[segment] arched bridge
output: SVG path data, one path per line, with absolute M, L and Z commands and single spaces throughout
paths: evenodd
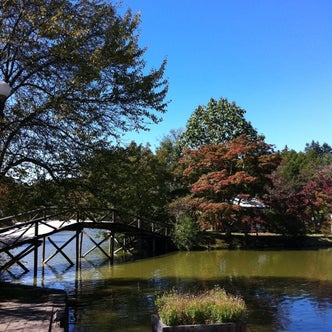
M 151 253 L 155 255 L 156 245 L 162 243 L 167 247 L 170 242 L 169 233 L 170 235 L 171 225 L 136 216 L 114 209 L 96 209 L 90 208 L 70 209 L 44 208 L 17 215 L 0 219 L 0 224 L 11 222 L 15 222 L 14 224 L 0 229 L 0 271 L 7 270 L 13 265 L 18 264 L 26 273 L 28 270 L 21 259 L 34 251 L 34 273 L 37 278 L 38 253 L 39 246 L 42 245 L 42 264 L 49 262 L 55 255 L 60 254 L 67 260 L 69 264 L 79 266 L 80 259 L 85 256 L 98 247 L 113 265 L 115 253 L 122 250 L 131 253 L 134 248 L 134 242 L 137 250 L 142 245 L 142 241 L 149 242 Z M 52 235 L 62 231 L 73 231 L 73 236 L 61 246 L 57 245 L 51 238 Z M 92 238 L 85 230 L 90 228 L 105 230 L 103 238 L 97 242 L 96 239 Z M 76 249 L 75 262 L 65 253 L 64 248 L 74 240 L 76 243 Z M 85 253 L 82 252 L 82 242 L 83 236 L 89 237 L 94 246 Z M 45 258 L 45 242 L 50 243 L 55 249 L 54 253 L 49 257 Z M 21 247 L 25 249 L 14 255 L 11 251 Z M 106 240 L 109 244 L 106 251 L 102 245 Z

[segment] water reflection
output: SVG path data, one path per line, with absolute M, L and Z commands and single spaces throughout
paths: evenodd
M 241 295 L 246 301 L 248 308 L 248 325 L 251 332 L 280 331 L 332 331 L 332 250 L 282 251 L 229 251 L 225 250 L 208 252 L 176 253 L 143 260 L 112 265 L 97 253 L 82 261 L 82 268 L 77 272 L 74 266 L 67 270 L 66 262 L 54 261 L 51 268 L 45 268 L 43 282 L 45 286 L 60 288 L 67 290 L 70 300 L 70 332 L 107 331 L 117 332 L 140 331 L 150 331 L 150 316 L 154 311 L 154 297 L 157 292 L 175 287 L 185 290 L 207 289 L 217 285 L 225 288 L 228 292 Z M 28 283 L 29 276 L 24 276 L 18 281 Z
M 184 290 L 204 288 L 210 288 L 217 284 L 226 288 L 228 292 L 240 294 L 244 297 L 248 306 L 248 320 L 250 331 L 297 331 L 301 330 L 308 331 L 332 331 L 331 317 L 332 313 L 331 281 L 318 281 L 306 283 L 304 279 L 241 277 L 229 277 L 208 280 L 163 278 L 161 284 L 159 278 L 152 280 L 144 280 L 134 279 L 125 281 L 121 279 L 113 280 L 106 280 L 94 283 L 90 282 L 84 283 L 77 299 L 73 304 L 71 331 L 90 331 L 90 326 L 99 331 L 149 331 L 149 324 L 150 314 L 154 312 L 154 294 L 161 289 L 167 289 L 175 286 Z
M 331 265 L 332 253 L 328 250 L 317 251 L 224 251 L 189 253 L 177 253 L 160 257 L 98 269 L 99 278 L 90 270 L 83 271 L 83 282 L 77 300 L 73 304 L 72 312 L 73 316 L 71 331 L 90 331 L 91 324 L 100 331 L 149 331 L 150 314 L 154 312 L 154 295 L 159 291 L 175 287 L 184 290 L 207 289 L 217 285 L 224 287 L 228 292 L 243 296 L 248 306 L 248 324 L 251 331 L 332 331 L 332 284 Z

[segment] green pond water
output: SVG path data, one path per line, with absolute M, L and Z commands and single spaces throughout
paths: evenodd
M 82 268 L 78 273 L 59 258 L 43 270 L 44 277 L 37 281 L 40 285 L 65 289 L 69 296 L 69 332 L 75 332 L 107 332 L 151 331 L 150 316 L 155 313 L 154 298 L 158 292 L 174 288 L 185 291 L 209 289 L 217 285 L 225 288 L 228 293 L 242 295 L 248 307 L 248 331 L 332 331 L 332 249 L 322 249 L 320 250 L 284 250 L 280 251 L 226 250 L 191 252 L 178 252 L 157 257 L 128 262 L 117 261 L 112 267 L 99 253 L 88 256 L 82 263 Z M 15 281 L 23 284 L 31 282 L 31 275 L 23 275 Z

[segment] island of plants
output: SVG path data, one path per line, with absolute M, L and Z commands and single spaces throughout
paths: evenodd
M 194 294 L 190 293 L 183 293 L 172 290 L 156 297 L 155 303 L 158 311 L 158 315 L 152 315 L 152 332 L 203 331 L 231 331 L 241 332 L 246 330 L 245 318 L 246 312 L 246 306 L 244 300 L 240 297 L 227 294 L 225 290 L 219 287 L 213 289 Z

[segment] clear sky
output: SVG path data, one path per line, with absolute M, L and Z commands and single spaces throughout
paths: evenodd
M 168 111 L 163 117 L 163 122 L 157 125 L 151 125 L 149 132 L 133 133 L 125 136 L 128 143 L 132 140 L 144 145 L 149 142 L 152 148 L 159 146 L 161 139 L 173 129 L 184 128 L 190 116 L 199 105 L 207 105 L 211 97 L 215 99 L 226 98 L 246 110 L 245 119 L 251 122 L 258 132 L 265 135 L 267 143 L 275 144 L 276 149 L 283 149 L 286 145 L 291 149 L 302 151 L 307 143 L 313 140 L 332 145 L 332 0 L 123 0 L 122 6 L 131 8 L 133 12 L 141 12 L 140 45 L 148 47 L 144 57 L 149 68 L 159 66 L 164 58 L 167 58 L 166 76 L 169 80 Z

